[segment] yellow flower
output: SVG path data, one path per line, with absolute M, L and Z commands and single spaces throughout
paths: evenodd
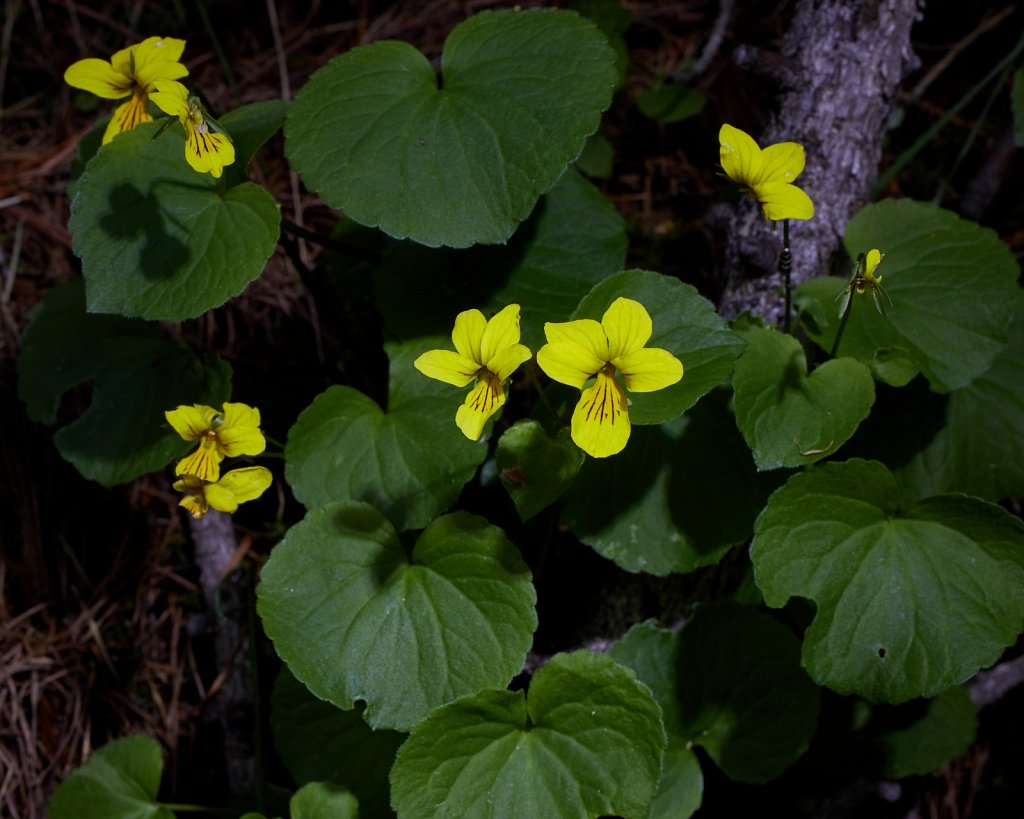
M 620 452 L 625 446 L 630 434 L 627 397 L 615 376 L 616 370 L 621 374 L 627 389 L 634 392 L 651 392 L 670 386 L 682 378 L 684 365 L 674 356 L 662 348 L 645 348 L 653 332 L 652 320 L 643 304 L 620 296 L 605 312 L 600 323 L 591 319 L 545 324 L 545 334 L 548 342 L 537 354 L 538 364 L 551 379 L 583 390 L 571 421 L 571 437 L 583 451 L 594 457 L 606 457 Z M 597 378 L 591 387 L 582 389 L 591 377 Z
M 179 62 L 186 41 L 172 38 L 151 37 L 114 54 L 109 63 L 99 58 L 89 58 L 75 62 L 65 72 L 64 79 L 70 85 L 107 99 L 130 98 L 116 109 L 105 131 L 102 141 L 105 145 L 118 134 L 152 120 L 147 108 L 147 96 L 153 91 L 157 80 L 175 80 L 188 74 L 187 68 Z
M 734 181 L 750 192 L 762 206 L 766 217 L 770 220 L 796 219 L 803 220 L 810 219 L 814 214 L 814 203 L 803 190 L 792 184 L 805 167 L 804 146 L 791 142 L 774 144 L 762 150 L 746 132 L 724 123 L 719 131 L 720 159 L 723 170 Z
M 205 111 L 198 97 L 189 94 L 185 86 L 174 80 L 157 80 L 156 91 L 150 95 L 150 99 L 167 114 L 178 117 L 186 132 L 185 157 L 189 165 L 197 172 L 210 174 L 215 178 L 220 178 L 224 167 L 233 163 L 235 159 L 235 150 L 230 138 Z
M 476 384 L 456 413 L 456 424 L 466 437 L 474 441 L 480 438 L 486 421 L 504 405 L 506 399 L 504 383 L 519 366 L 531 357 L 532 353 L 525 345 L 520 344 L 520 305 L 511 303 L 488 321 L 478 309 L 467 310 L 457 316 L 452 334 L 452 339 L 456 350 L 431 350 L 418 357 L 413 365 L 424 375 L 463 388 L 476 378 Z
M 887 308 L 892 306 L 892 301 L 882 285 L 884 275 L 876 275 L 875 271 L 885 256 L 877 249 L 872 249 L 866 254 L 860 254 L 856 262 L 853 274 L 845 287 L 835 299 L 840 302 L 839 313 L 841 317 L 846 311 L 853 293 L 860 295 L 870 292 L 879 313 L 885 315 Z
M 258 498 L 272 484 L 272 476 L 269 470 L 263 467 L 256 466 L 232 470 L 215 482 L 207 482 L 193 475 L 186 475 L 173 484 L 174 489 L 185 494 L 178 504 L 185 508 L 197 519 L 203 517 L 210 507 L 228 513 L 235 512 L 239 504 Z
M 166 419 L 180 436 L 186 440 L 199 440 L 199 447 L 179 462 L 175 474 L 195 477 L 204 481 L 215 481 L 219 478 L 220 464 L 225 456 L 254 455 L 262 453 L 266 446 L 263 434 L 259 431 L 260 417 L 259 410 L 240 403 L 225 403 L 222 414 L 205 405 L 179 406 L 174 410 L 165 412 Z

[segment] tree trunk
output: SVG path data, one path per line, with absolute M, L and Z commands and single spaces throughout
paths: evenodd
M 790 222 L 794 284 L 831 273 L 847 221 L 866 203 L 877 176 L 883 140 L 903 78 L 919 65 L 910 45 L 910 29 L 919 16 L 919 0 L 800 0 L 783 43 L 782 62 L 768 60 L 754 50 L 740 46 L 734 55 L 737 63 L 767 71 L 780 82 L 779 107 L 758 142 L 763 145 L 792 140 L 805 146 L 808 165 L 797 182 L 816 203 L 812 220 Z M 781 276 L 776 271 L 782 234 L 761 216 L 761 208 L 747 201 L 731 212 L 726 251 L 722 312 L 729 317 L 748 309 L 778 324 L 782 311 Z

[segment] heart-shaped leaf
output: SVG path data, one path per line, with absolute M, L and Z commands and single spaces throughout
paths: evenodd
M 293 672 L 312 692 L 348 711 L 357 699 L 367 702 L 366 718 L 371 726 L 406 730 L 425 718 L 431 709 L 469 693 L 505 685 L 520 670 L 536 624 L 535 595 L 529 570 L 500 530 L 465 512 L 441 517 L 425 529 L 408 557 L 393 527 L 378 510 L 364 503 L 349 502 L 318 508 L 290 530 L 265 564 L 258 589 L 258 609 L 268 636 Z
M 219 406 L 230 397 L 231 367 L 213 353 L 200 358 L 186 347 L 170 342 L 158 325 L 134 319 L 86 314 L 83 282 L 76 278 L 50 292 L 34 313 L 25 335 L 18 364 L 20 398 L 25 401 L 29 418 L 47 424 L 55 424 L 61 396 L 72 387 L 92 380 L 92 404 L 78 419 L 58 430 L 53 439 L 59 451 L 84 476 L 109 487 L 162 468 L 191 447 L 166 425 L 163 412 L 177 405 L 197 403 Z
M 976 738 L 978 725 L 978 714 L 965 688 L 958 686 L 941 693 L 928 703 L 924 715 L 906 728 L 890 731 L 874 740 L 884 755 L 882 774 L 887 778 L 895 779 L 916 775 L 925 775 L 965 754 Z
M 637 681 L 635 674 L 606 657 L 582 652 L 556 656 L 533 676 L 528 695 L 521 691 L 484 691 L 443 707 L 415 728 L 399 752 L 392 774 L 393 802 L 400 816 L 457 816 L 464 819 L 538 817 L 565 819 L 611 815 L 630 817 L 646 815 L 657 782 L 666 740 L 658 707 L 647 688 Z
M 918 498 L 948 492 L 962 492 L 994 501 L 1024 493 L 1024 437 L 1019 433 L 1024 427 L 1024 326 L 1024 296 L 1018 296 L 1015 320 L 1007 346 L 997 355 L 989 369 L 967 386 L 949 393 L 944 425 L 927 445 L 896 471 L 900 483 L 911 488 Z
M 854 304 L 838 354 L 857 358 L 870 366 L 880 349 L 903 348 L 938 392 L 961 388 L 986 371 L 1006 342 L 1016 300 L 1020 270 L 1009 248 L 990 230 L 931 205 L 905 200 L 886 200 L 866 207 L 849 222 L 844 240 L 851 259 L 875 247 L 885 254 L 876 274 L 884 276 L 884 286 L 893 304 L 884 317 L 878 313 L 868 295 L 854 296 Z M 826 323 L 810 330 L 811 339 L 830 351 L 839 322 L 835 298 L 845 284 L 836 278 L 823 283 L 811 281 L 799 291 L 821 302 L 820 317 Z
M 752 607 L 726 602 L 699 607 L 680 633 L 655 628 L 650 622 L 635 626 L 612 648 L 611 657 L 637 670 L 638 677 L 651 687 L 665 715 L 665 724 L 671 738 L 690 745 L 700 745 L 726 774 L 736 780 L 757 783 L 777 778 L 806 751 L 817 726 L 819 691 L 799 666 L 800 642 L 786 627 Z
M 745 540 L 752 534 L 754 519 L 780 481 L 774 476 L 759 475 L 722 399 L 711 394 L 680 419 L 657 426 L 635 428 L 625 451 L 610 459 L 588 459 L 565 498 L 562 519 L 579 539 L 628 571 L 665 575 L 716 563 L 730 547 Z
M 794 476 L 772 496 L 756 524 L 751 553 L 757 582 L 769 606 L 780 607 L 793 595 L 814 600 L 817 612 L 804 638 L 803 663 L 815 680 L 842 693 L 856 693 L 874 701 L 897 702 L 935 694 L 961 682 L 998 658 L 1024 627 L 1024 524 L 999 507 L 971 497 L 946 495 L 903 506 L 895 477 L 879 462 L 856 460 L 828 464 Z
M 544 342 L 543 322 L 565 320 L 594 285 L 621 269 L 626 257 L 627 240 L 624 221 L 612 204 L 595 187 L 570 168 L 544 197 L 507 245 L 474 247 L 466 250 L 432 249 L 406 242 L 389 254 L 374 278 L 375 300 L 384 316 L 387 332 L 404 339 L 449 333 L 455 313 L 472 307 L 495 312 L 511 303 L 520 303 L 522 342 L 535 351 Z
M 444 44 L 440 82 L 427 58 L 406 42 L 386 41 L 352 49 L 316 72 L 294 101 L 286 125 L 286 152 L 310 188 L 355 221 L 430 246 L 466 247 L 475 243 L 503 243 L 581 151 L 587 137 L 596 130 L 601 112 L 609 105 L 615 80 L 614 55 L 597 26 L 573 13 L 554 9 L 485 11 L 456 26 Z
M 406 735 L 385 729 L 371 730 L 362 717 L 364 709 L 343 710 L 315 696 L 284 667 L 274 686 L 271 699 L 271 726 L 274 738 L 274 746 L 292 777 L 299 785 L 319 781 L 329 781 L 345 786 L 359 799 L 359 815 L 364 819 L 394 816 L 389 806 L 389 774 L 397 750 Z
M 653 320 L 653 334 L 646 346 L 664 348 L 681 360 L 684 367 L 683 379 L 671 386 L 651 393 L 630 393 L 629 419 L 633 424 L 655 424 L 678 417 L 727 377 L 744 345 L 742 339 L 730 330 L 711 304 L 691 286 L 656 272 L 640 270 L 629 270 L 610 277 L 599 284 L 582 300 L 573 315 L 573 319 L 590 318 L 600 321 L 604 313 L 616 298 L 624 296 L 642 303 Z
M 447 345 L 435 339 L 391 348 L 391 373 L 388 412 L 384 412 L 372 399 L 352 388 L 335 386 L 322 393 L 303 411 L 289 432 L 285 450 L 286 478 L 297 498 L 309 508 L 347 499 L 367 501 L 381 509 L 399 530 L 422 528 L 456 500 L 464 484 L 470 479 L 488 452 L 485 443 L 468 441 L 455 425 L 455 413 L 464 396 L 451 386 L 429 379 L 414 369 L 411 361 L 428 347 Z
M 514 502 L 521 519 L 525 521 L 555 501 L 574 480 L 584 461 L 583 454 L 570 439 L 568 429 L 563 428 L 555 439 L 550 438 L 538 421 L 527 419 L 518 422 L 504 432 L 498 443 L 495 459 L 501 480 Z
M 75 253 L 81 257 L 89 311 L 174 321 L 194 317 L 238 294 L 261 273 L 279 237 L 279 209 L 271 194 L 250 181 L 229 188 L 225 180 L 194 172 L 184 159 L 184 132 L 175 126 L 154 140 L 158 124 L 147 123 L 119 136 L 96 153 L 80 180 L 69 223 Z
M 95 751 L 81 767 L 73 771 L 56 789 L 47 809 L 48 819 L 162 819 L 174 819 L 174 814 L 156 802 L 163 766 L 161 749 L 156 741 L 146 736 L 135 736 L 112 741 Z
M 753 453 L 758 469 L 767 470 L 813 463 L 829 455 L 850 438 L 868 414 L 875 398 L 874 383 L 868 367 L 852 358 L 834 359 L 818 367 L 808 377 L 806 357 L 798 341 L 773 329 L 751 326 L 741 332 L 749 346 L 736 363 L 734 377 L 736 423 Z

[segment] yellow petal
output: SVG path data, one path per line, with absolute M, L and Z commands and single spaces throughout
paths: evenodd
M 64 81 L 73 87 L 81 89 L 106 99 L 116 99 L 128 96 L 134 85 L 133 79 L 118 71 L 109 62 L 95 58 L 88 58 L 73 63 L 64 73 Z
M 874 271 L 880 263 L 882 259 L 882 255 L 878 249 L 871 249 L 867 254 L 865 264 L 865 278 L 874 278 L 873 275 Z M 881 284 L 881 276 L 877 277 L 877 282 Z
M 659 348 L 643 348 L 613 360 L 614 365 L 622 374 L 628 390 L 635 392 L 649 392 L 662 389 L 679 381 L 683 374 L 683 365 L 678 359 L 666 350 Z
M 209 506 L 203 493 L 201 491 L 195 494 L 187 494 L 179 501 L 179 505 L 183 507 L 196 519 L 202 518 L 208 510 Z
M 456 424 L 466 437 L 474 441 L 480 438 L 486 421 L 504 405 L 505 399 L 502 383 L 493 372 L 485 371 L 458 410 L 456 416 Z
M 601 323 L 608 341 L 609 359 L 613 359 L 642 348 L 651 337 L 653 326 L 651 318 L 644 306 L 635 300 L 618 297 L 604 314 Z
M 133 93 L 130 99 L 116 108 L 107 126 L 101 144 L 106 144 L 119 134 L 133 129 L 141 123 L 152 121 L 152 117 L 149 113 L 145 95 Z
M 590 348 L 571 342 L 548 343 L 537 352 L 537 362 L 541 369 L 553 380 L 581 389 L 585 382 L 601 369 L 606 363 L 596 357 Z
M 489 369 L 503 382 L 523 363 L 531 358 L 532 352 L 523 344 L 514 344 L 501 351 L 490 359 Z
M 216 444 L 216 439 L 212 436 L 201 438 L 199 447 L 177 463 L 176 474 L 181 475 L 193 476 L 204 481 L 217 481 L 220 472 L 219 465 L 224 456 L 219 450 Z
M 583 392 L 574 412 L 571 422 L 571 435 L 574 442 L 585 452 L 593 457 L 600 458 L 616 454 L 624 448 L 630 435 L 627 399 L 622 389 L 612 376 L 599 372 L 595 384 Z
M 601 323 L 591 319 L 584 319 L 561 323 L 546 323 L 544 328 L 546 338 L 549 343 L 560 343 L 567 342 L 577 344 L 589 349 L 595 360 L 605 363 L 610 359 L 608 340 L 604 328 Z M 590 372 L 595 372 L 599 367 Z
M 792 184 L 776 182 L 759 185 L 752 191 L 762 206 L 766 217 L 770 220 L 795 219 L 803 220 L 812 218 L 814 214 L 814 205 L 809 196 L 801 189 Z
M 481 355 L 481 341 L 487 325 L 486 319 L 479 310 L 472 309 L 459 313 L 456 318 L 452 336 L 453 343 L 458 353 L 477 364 L 478 368 L 484 365 Z
M 187 128 L 188 134 L 185 149 L 185 154 L 188 164 L 196 171 L 202 173 L 210 173 L 214 178 L 218 178 L 222 175 L 223 167 L 233 164 L 235 157 L 234 146 L 228 138 L 222 134 L 203 130 L 205 126 Z
M 222 423 L 215 430 L 219 450 L 223 456 L 257 455 L 263 452 L 266 446 L 265 439 L 259 428 L 260 422 L 259 410 L 241 403 L 225 403 Z
M 137 84 L 147 90 L 152 90 L 154 82 L 159 79 L 172 80 L 178 79 L 188 74 L 187 68 L 178 62 L 185 46 L 185 41 L 173 38 L 150 37 L 133 47 L 134 53 L 135 77 Z
M 211 507 L 229 513 L 236 511 L 239 504 L 255 499 L 262 495 L 272 483 L 272 476 L 269 470 L 263 467 L 256 466 L 232 470 L 224 475 L 218 482 L 204 487 L 207 501 Z
M 154 83 L 155 90 L 149 93 L 149 99 L 163 111 L 168 114 L 184 120 L 188 112 L 187 98 L 188 92 L 184 85 L 174 80 L 162 79 Z
M 477 363 L 456 352 L 447 350 L 431 350 L 420 355 L 414 362 L 414 367 L 428 377 L 459 387 L 464 387 L 475 377 L 480 368 Z
M 719 135 L 720 149 L 720 162 L 725 173 L 734 181 L 748 188 L 762 171 L 762 153 L 756 142 L 746 132 L 727 124 L 722 124 Z
M 775 182 L 793 182 L 805 167 L 805 155 L 803 146 L 792 141 L 770 145 L 762 151 L 762 159 L 763 163 L 760 176 L 751 183 L 756 185 Z
M 165 412 L 165 418 L 175 431 L 185 440 L 195 440 L 212 428 L 213 421 L 220 414 L 211 407 L 203 405 L 180 405 L 174 410 Z
M 506 348 L 519 343 L 520 337 L 520 306 L 516 304 L 509 304 L 489 320 L 482 335 L 480 345 L 480 361 L 494 372 L 495 367 L 491 366 L 491 359 Z

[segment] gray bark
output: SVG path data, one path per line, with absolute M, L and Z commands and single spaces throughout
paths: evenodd
M 195 550 L 195 560 L 200 570 L 200 583 L 209 613 L 207 627 L 213 631 L 216 666 L 225 676 L 219 690 L 211 697 L 204 717 L 220 723 L 223 732 L 224 750 L 228 783 L 232 792 L 238 792 L 252 786 L 256 779 L 256 763 L 253 742 L 253 705 L 250 655 L 247 649 L 245 581 L 238 569 L 224 575 L 238 548 L 230 515 L 211 508 L 201 519 L 189 519 Z
M 781 61 L 740 46 L 733 57 L 741 64 L 771 74 L 781 84 L 778 108 L 758 141 L 761 146 L 791 140 L 805 145 L 807 165 L 797 182 L 815 202 L 815 216 L 809 221 L 792 221 L 790 227 L 794 283 L 829 274 L 848 219 L 867 202 L 870 190 L 877 177 L 883 139 L 903 78 L 919 64 L 910 46 L 910 29 L 920 13 L 919 0 L 799 0 L 783 43 Z M 724 220 L 721 211 L 712 221 L 728 224 L 722 313 L 731 317 L 746 309 L 764 316 L 771 323 L 778 323 L 781 315 L 781 277 L 775 271 L 782 241 L 782 229 L 774 230 L 753 202 L 744 202 Z

